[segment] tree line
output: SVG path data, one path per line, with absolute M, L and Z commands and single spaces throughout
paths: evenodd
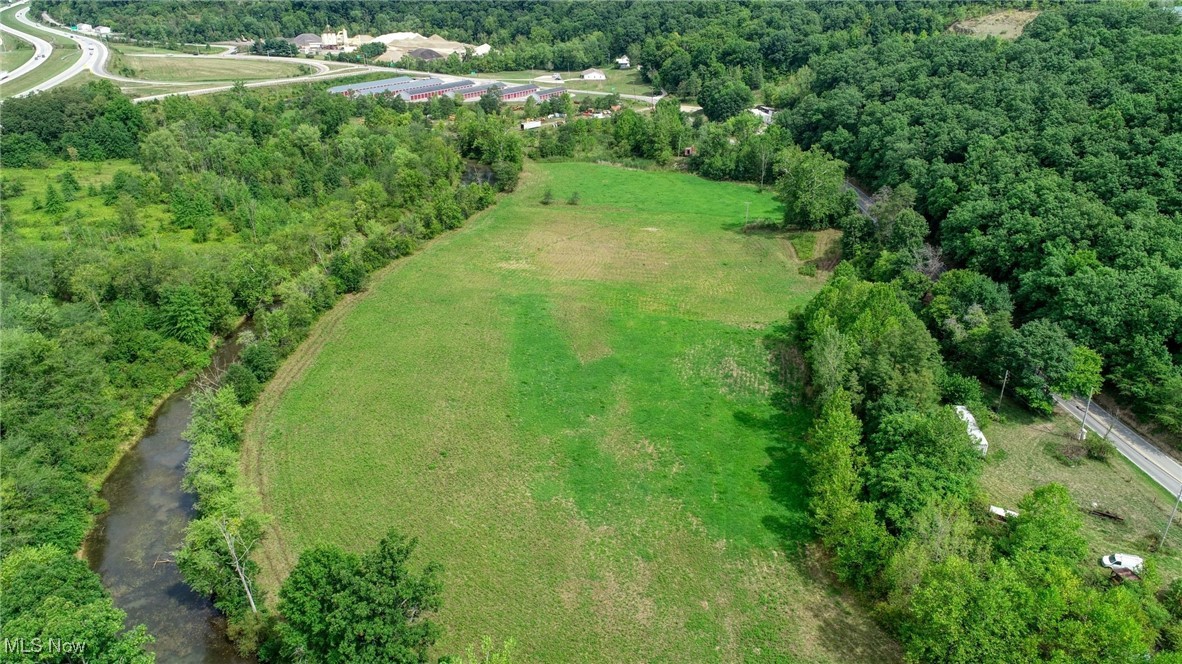
M 870 187 L 904 190 L 928 225 L 922 229 L 945 263 L 973 271 L 990 282 L 985 291 L 1008 290 L 1015 325 L 1042 325 L 1050 335 L 1065 336 L 1102 354 L 1106 381 L 1124 401 L 1174 435 L 1182 433 L 1182 155 L 1182 60 L 1182 22 L 1175 13 L 1148 6 L 1074 5 L 1036 17 L 1017 41 L 977 40 L 944 33 L 920 41 L 896 36 L 877 43 L 817 55 L 794 74 L 778 121 L 803 148 L 820 147 L 848 164 L 850 174 Z M 997 383 L 1006 370 L 970 341 L 992 311 L 970 323 L 959 317 L 943 319 L 941 335 L 953 343 L 962 368 Z M 870 240 L 854 248 L 866 269 L 884 269 L 908 280 L 906 265 L 889 269 L 882 261 L 907 262 L 878 253 L 886 248 Z M 861 223 L 846 233 L 867 239 L 873 231 Z

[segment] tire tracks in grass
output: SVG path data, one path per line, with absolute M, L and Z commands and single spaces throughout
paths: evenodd
M 282 581 L 294 566 L 296 559 L 275 517 L 270 489 L 263 470 L 263 450 L 267 427 L 289 387 L 300 379 L 330 339 L 334 338 L 337 327 L 360 302 L 374 293 L 376 287 L 392 273 L 402 268 L 409 260 L 480 226 L 485 217 L 504 201 L 502 197 L 497 203 L 469 218 L 461 228 L 438 236 L 420 246 L 413 254 L 396 258 L 389 264 L 370 275 L 365 290 L 344 296 L 314 323 L 308 335 L 281 364 L 277 372 L 266 385 L 246 421 L 239 460 L 239 470 L 242 476 L 259 491 L 264 513 L 271 517 L 254 558 L 260 564 L 259 584 L 262 589 L 272 591 L 270 601 L 274 601 Z M 529 174 L 523 171 L 521 182 L 527 182 Z
M 263 469 L 263 451 L 267 427 L 288 389 L 301 378 L 329 340 L 333 339 L 338 326 L 357 305 L 372 293 L 375 286 L 404 264 L 410 256 L 402 256 L 371 275 L 369 285 L 364 291 L 346 295 L 314 324 L 308 336 L 282 363 L 259 397 L 245 425 L 239 465 L 242 476 L 259 491 L 264 512 L 271 516 L 261 546 L 257 549 L 256 560 L 261 563 L 260 584 L 275 597 L 281 582 L 295 565 L 296 559 L 281 530 L 272 508 L 272 496 Z

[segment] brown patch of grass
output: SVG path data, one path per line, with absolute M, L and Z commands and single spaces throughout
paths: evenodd
M 976 18 L 963 20 L 952 25 L 949 30 L 956 33 L 969 35 L 982 38 L 991 36 L 1011 40 L 1016 39 L 1022 35 L 1025 26 L 1039 15 L 1040 11 L 1022 10 L 1014 10 L 1010 9 L 992 13 Z

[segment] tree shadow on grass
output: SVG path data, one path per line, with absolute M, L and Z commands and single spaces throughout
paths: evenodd
M 747 411 L 734 412 L 735 421 L 746 427 L 760 431 L 774 443 L 766 448 L 770 461 L 759 473 L 760 479 L 768 486 L 770 497 L 784 509 L 778 513 L 764 516 L 762 520 L 765 527 L 775 534 L 786 552 L 799 552 L 814 536 L 808 519 L 807 468 L 803 455 L 804 434 L 807 429 L 807 415 L 800 406 L 793 404 L 785 393 L 780 392 L 771 397 L 777 411 L 767 416 L 757 415 Z

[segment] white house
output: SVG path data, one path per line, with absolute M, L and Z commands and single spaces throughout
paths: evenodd
M 618 69 L 630 69 L 630 62 L 629 58 L 625 55 L 618 58 L 615 61 Z
M 601 69 L 591 68 L 583 71 L 581 76 L 583 80 L 597 80 L 601 81 L 606 80 L 606 75 Z
M 107 26 L 100 25 L 95 27 L 96 33 L 102 35 L 107 35 L 111 34 L 111 28 Z
M 89 33 L 93 32 L 93 25 L 85 23 L 80 23 L 75 26 L 78 32 Z
M 974 442 L 979 452 L 983 456 L 987 455 L 989 444 L 976 422 L 975 418 L 969 410 L 964 405 L 958 405 L 954 407 L 957 414 L 966 424 L 966 428 L 967 432 Z

